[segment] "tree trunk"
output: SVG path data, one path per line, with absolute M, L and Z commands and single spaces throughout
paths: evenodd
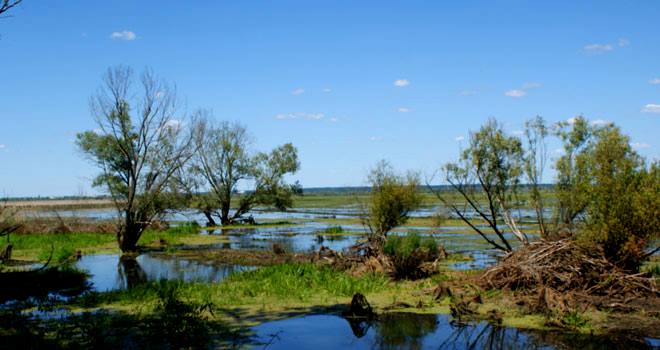
M 144 228 L 140 225 L 136 224 L 127 224 L 127 226 L 121 228 L 117 235 L 119 247 L 123 253 L 136 252 L 137 250 L 137 244 L 141 234 Z
M 212 216 L 210 211 L 207 210 L 203 212 L 207 220 L 206 226 L 208 227 L 213 226 L 217 226 L 217 224 Z

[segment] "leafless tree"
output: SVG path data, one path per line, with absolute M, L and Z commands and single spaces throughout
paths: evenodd
M 175 89 L 155 76 L 149 69 L 145 70 L 138 81 L 130 67 L 120 66 L 109 69 L 97 94 L 91 98 L 91 107 L 98 129 L 77 134 L 77 145 L 101 170 L 93 185 L 104 187 L 113 199 L 122 220 L 118 226 L 117 239 L 122 252 L 135 251 L 142 232 L 156 218 L 164 213 L 168 206 L 167 189 L 174 175 L 194 154 L 193 131 L 186 127 L 186 118 L 179 115 Z
M 1 0 L 0 3 L 0 15 L 4 14 L 5 13 L 16 6 L 20 4 L 23 0 Z

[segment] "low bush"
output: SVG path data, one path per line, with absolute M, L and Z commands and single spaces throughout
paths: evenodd
M 393 274 L 396 279 L 407 278 L 419 278 L 424 277 L 428 274 L 424 270 L 420 268 L 423 263 L 436 260 L 438 256 L 438 246 L 436 241 L 430 237 L 423 237 L 414 232 L 404 236 L 388 236 L 384 248 L 385 255 L 389 257 L 393 265 Z

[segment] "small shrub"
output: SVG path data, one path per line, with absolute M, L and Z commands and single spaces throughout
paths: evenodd
M 561 321 L 561 324 L 568 328 L 573 329 L 579 329 L 584 327 L 588 325 L 588 320 L 584 318 L 580 312 L 576 311 L 571 311 L 564 314 L 560 321 Z
M 323 233 L 328 234 L 340 234 L 345 232 L 342 226 L 336 225 L 338 226 L 331 226 L 326 228 L 323 232 Z
M 422 237 L 416 233 L 410 233 L 405 236 L 389 236 L 386 241 L 384 248 L 384 252 L 390 259 L 393 265 L 393 277 L 398 279 L 405 278 L 409 278 L 413 279 L 417 278 L 426 277 L 427 273 L 420 269 L 420 265 L 425 262 L 432 261 L 437 258 L 438 247 L 436 241 L 432 238 L 426 238 Z

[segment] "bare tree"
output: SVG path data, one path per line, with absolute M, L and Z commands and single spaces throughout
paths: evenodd
M 24 0 L 1 0 L 0 3 L 0 15 L 7 12 L 8 11 L 21 3 Z
M 545 169 L 548 155 L 547 150 L 546 139 L 548 135 L 548 129 L 545 121 L 542 117 L 539 116 L 526 122 L 525 137 L 527 145 L 525 153 L 524 166 L 524 170 L 530 189 L 530 198 L 535 211 L 541 237 L 548 238 L 548 229 L 544 214 L 545 206 L 544 199 L 540 189 L 540 185 L 543 180 L 543 173 Z
M 109 69 L 97 94 L 91 98 L 91 107 L 98 129 L 77 134 L 77 145 L 102 171 L 94 180 L 94 186 L 104 187 L 112 198 L 121 218 L 117 232 L 117 239 L 120 249 L 124 252 L 135 251 L 142 232 L 156 218 L 164 213 L 168 205 L 165 193 L 175 173 L 194 155 L 193 132 L 184 127 L 185 121 L 183 117 L 178 117 L 175 89 L 155 76 L 149 69 L 145 70 L 138 81 L 129 67 L 119 66 Z

